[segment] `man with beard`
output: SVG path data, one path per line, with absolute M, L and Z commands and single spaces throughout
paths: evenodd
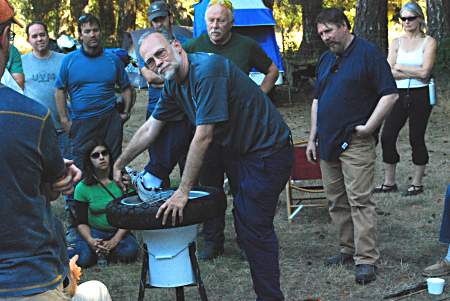
M 212 53 L 221 55 L 228 59 L 238 66 L 245 74 L 249 74 L 252 68 L 255 68 L 266 75 L 260 86 L 261 90 L 267 94 L 273 88 L 278 77 L 278 68 L 259 45 L 255 40 L 236 33 L 231 32 L 234 20 L 232 3 L 228 0 L 211 0 L 208 5 L 205 15 L 205 19 L 208 33 L 202 35 L 195 39 L 190 40 L 182 45 L 187 53 L 199 52 Z M 204 246 L 199 252 L 199 259 L 209 260 L 221 255 L 224 251 L 225 210 L 222 215 L 204 223 L 202 232 L 205 242 Z M 200 184 L 213 187 L 222 188 L 224 180 L 224 171 L 218 159 L 214 156 L 214 152 L 210 152 L 210 154 L 206 159 L 207 163 L 202 171 L 200 178 Z M 245 259 L 245 255 L 241 252 L 241 257 Z
M 231 32 L 234 20 L 232 3 L 228 0 L 211 0 L 205 13 L 205 19 L 207 27 L 207 34 L 203 34 L 197 38 L 190 40 L 183 44 L 183 48 L 189 53 L 196 52 L 202 52 L 219 54 L 227 58 L 237 65 L 244 73 L 249 74 L 252 68 L 255 68 L 266 75 L 260 86 L 264 93 L 268 93 L 273 87 L 278 77 L 278 68 L 259 45 L 255 40 L 236 33 Z
M 395 82 L 385 56 L 372 44 L 352 34 L 349 21 L 341 9 L 329 8 L 322 11 L 317 18 L 317 31 L 329 50 L 322 55 L 318 63 L 315 96 L 311 109 L 311 130 L 306 152 L 308 161 L 316 162 L 316 141 L 319 145 L 320 163 L 326 196 L 330 202 L 329 213 L 339 230 L 340 253 L 325 260 L 327 265 L 334 265 L 354 262 L 356 266 L 355 279 L 358 284 L 366 284 L 376 279 L 375 265 L 379 257 L 377 239 L 375 204 L 371 198 L 371 193 L 373 188 L 375 161 L 375 143 L 379 128 L 383 120 L 394 104 L 398 96 Z
M 77 165 L 83 168 L 82 161 L 83 146 L 90 140 L 97 138 L 106 142 L 114 160 L 121 154 L 123 133 L 122 126 L 129 119 L 132 94 L 131 87 L 128 77 L 121 61 L 114 53 L 104 50 L 100 42 L 101 33 L 99 20 L 93 14 L 85 14 L 78 19 L 78 31 L 82 46 L 79 50 L 73 51 L 65 56 L 55 83 L 56 89 L 55 95 L 57 108 L 62 126 L 71 139 L 73 157 Z M 124 105 L 124 110 L 121 114 L 115 109 L 116 103 L 115 87 L 116 83 L 121 88 Z M 71 107 L 70 111 L 71 115 L 69 120 L 66 107 L 67 93 L 70 97 Z
M 114 165 L 114 179 L 120 183 L 122 169 L 156 140 L 167 123 L 187 117 L 195 132 L 189 148 L 185 167 L 179 188 L 174 193 L 159 209 L 156 218 L 161 218 L 164 225 L 169 218 L 172 223 L 183 218 L 183 209 L 188 200 L 188 195 L 200 172 L 206 154 L 211 147 L 220 151 L 218 158 L 222 162 L 229 180 L 234 199 L 234 218 L 236 231 L 242 247 L 246 253 L 250 267 L 257 300 L 284 300 L 279 284 L 278 243 L 273 223 L 279 195 L 283 189 L 292 168 L 293 152 L 289 129 L 270 100 L 252 80 L 228 60 L 218 55 L 202 53 L 187 54 L 178 41 L 159 33 L 150 33 L 141 39 L 140 52 L 148 68 L 160 75 L 166 80 L 161 97 L 152 115 L 147 121 L 135 134 L 127 147 Z
M 57 133 L 58 137 L 58 141 L 61 152 L 65 158 L 71 158 L 70 144 L 68 136 L 62 127 L 60 122 L 56 106 L 54 88 L 56 77 L 63 59 L 65 55 L 50 50 L 49 45 L 49 38 L 46 24 L 39 21 L 35 21 L 27 25 L 26 30 L 28 41 L 32 47 L 32 51 L 22 56 L 22 61 L 25 77 L 25 89 L 24 94 L 29 97 L 38 101 L 50 109 Z

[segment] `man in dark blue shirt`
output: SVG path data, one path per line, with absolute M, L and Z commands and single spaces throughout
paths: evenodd
M 318 32 L 324 42 L 330 49 L 319 58 L 315 95 L 311 110 L 311 130 L 307 150 L 307 157 L 310 162 L 316 161 L 316 141 L 319 145 L 320 163 L 326 196 L 331 202 L 329 210 L 333 222 L 338 226 L 341 250 L 338 254 L 327 259 L 326 264 L 340 264 L 354 261 L 356 265 L 355 282 L 362 284 L 376 280 L 375 265 L 379 257 L 377 242 L 375 203 L 370 199 L 373 186 L 375 161 L 375 142 L 379 127 L 398 97 L 395 82 L 386 59 L 376 47 L 368 42 L 351 34 L 349 21 L 340 9 L 331 8 L 322 10 L 317 19 Z
M 51 300 L 60 301 L 67 300 L 62 293 L 62 282 L 67 274 L 68 262 L 62 261 L 63 253 L 57 233 L 57 223 L 51 211 L 50 202 L 59 196 L 59 190 L 70 194 L 73 190 L 72 183 L 81 177 L 81 173 L 70 163 L 64 162 L 58 146 L 56 132 L 49 109 L 39 103 L 0 84 L 0 139 L 4 145 L 0 148 L 0 163 L 2 170 L 0 177 L 0 300 Z M 0 0 L 0 77 L 3 75 L 10 48 L 10 27 L 15 20 L 14 10 L 6 0 Z
M 166 79 L 161 97 L 151 117 L 136 133 L 123 153 L 114 165 L 114 179 L 120 183 L 121 171 L 127 164 L 156 140 L 165 124 L 187 117 L 189 121 L 195 128 L 194 136 L 190 145 L 185 168 L 180 185 L 171 198 L 161 206 L 156 216 L 164 225 L 169 217 L 174 225 L 176 218 L 183 219 L 183 209 L 187 202 L 189 192 L 196 180 L 204 163 L 205 156 L 209 148 L 219 149 L 220 153 L 219 159 L 222 163 L 229 179 L 234 199 L 234 218 L 236 231 L 242 247 L 246 253 L 250 267 L 257 300 L 284 300 L 279 281 L 278 244 L 273 224 L 273 220 L 279 195 L 283 189 L 291 171 L 293 156 L 289 129 L 270 100 L 256 84 L 232 62 L 218 55 L 202 53 L 186 54 L 178 40 L 169 41 L 162 33 L 151 33 L 143 38 L 140 52 L 148 67 Z

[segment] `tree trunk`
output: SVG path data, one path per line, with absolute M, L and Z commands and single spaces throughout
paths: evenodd
M 82 14 L 84 9 L 88 4 L 89 0 L 70 0 L 70 7 L 71 15 L 73 19 L 73 21 L 69 26 L 69 30 L 72 34 L 73 33 L 77 32 L 77 23 L 79 18 Z
M 388 45 L 387 10 L 387 0 L 371 1 L 373 0 L 356 0 L 356 12 L 354 30 L 355 34 L 370 41 L 378 46 L 383 53 L 387 55 Z
M 438 42 L 445 38 L 450 38 L 450 0 L 427 0 L 427 17 L 428 33 L 435 38 Z
M 99 12 L 98 16 L 100 20 L 100 25 L 103 36 L 106 37 L 109 42 L 110 42 L 114 39 L 115 27 L 115 22 L 114 1 L 112 0 L 98 0 L 98 12 Z
M 137 9 L 136 0 L 119 0 L 119 11 L 117 31 L 119 45 L 122 45 L 123 38 L 124 32 L 130 31 L 135 29 L 136 17 L 136 11 Z
M 299 55 L 301 59 L 306 61 L 317 60 L 321 53 L 326 50 L 326 46 L 325 46 L 317 32 L 317 28 L 316 19 L 322 8 L 323 0 L 298 0 L 294 2 L 299 2 L 302 7 L 302 16 L 303 34 L 302 41 L 300 46 Z

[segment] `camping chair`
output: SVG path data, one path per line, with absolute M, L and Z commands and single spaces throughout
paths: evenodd
M 321 181 L 322 177 L 319 164 L 312 164 L 307 161 L 306 156 L 306 141 L 303 140 L 294 144 L 294 163 L 291 175 L 286 185 L 287 214 L 289 222 L 293 222 L 294 217 L 305 207 L 325 207 L 327 203 L 321 202 L 316 201 L 326 199 Z

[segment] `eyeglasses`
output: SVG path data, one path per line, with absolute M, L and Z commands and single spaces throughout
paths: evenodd
M 169 54 L 168 50 L 164 48 L 161 48 L 155 53 L 153 57 L 148 58 L 145 62 L 146 67 L 152 70 L 156 67 L 156 65 L 155 58 L 159 60 L 162 60 L 167 58 Z
M 98 159 L 100 156 L 101 155 L 104 157 L 108 156 L 109 154 L 107 150 L 104 150 L 100 152 L 95 152 L 91 154 L 91 158 L 94 159 Z
M 408 17 L 400 17 L 400 18 L 403 22 L 407 21 L 411 21 L 410 22 L 415 20 L 419 17 L 417 16 L 412 16 Z
M 15 38 L 16 34 L 11 30 L 10 29 L 8 40 L 11 42 L 13 42 Z

